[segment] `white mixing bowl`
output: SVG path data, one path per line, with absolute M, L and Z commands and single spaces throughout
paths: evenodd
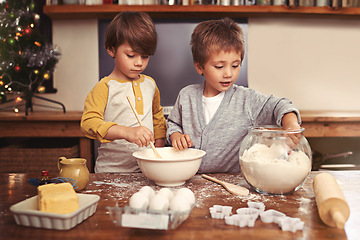
M 165 147 L 163 148 L 157 148 L 158 151 L 162 158 L 155 158 L 154 152 L 150 149 L 145 149 L 134 152 L 133 155 L 137 160 L 140 169 L 145 176 L 151 180 L 153 180 L 157 185 L 164 186 L 178 186 L 183 184 L 197 173 L 201 163 L 202 157 L 206 154 L 205 151 L 200 150 L 191 148 L 181 151 L 176 150 L 172 147 Z

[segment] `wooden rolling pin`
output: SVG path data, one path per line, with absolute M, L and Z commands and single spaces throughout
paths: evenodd
M 313 185 L 315 196 L 317 206 L 320 217 L 325 224 L 332 227 L 343 228 L 350 214 L 350 210 L 345 198 L 335 178 L 331 174 L 325 173 L 320 173 L 314 178 Z

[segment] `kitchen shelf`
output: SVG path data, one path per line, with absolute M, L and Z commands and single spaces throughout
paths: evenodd
M 301 126 L 307 130 L 303 133 L 307 137 L 360 137 L 360 111 L 312 111 L 308 110 L 306 111 L 300 111 L 302 122 Z
M 108 19 L 113 17 L 120 12 L 125 11 L 141 11 L 149 13 L 150 16 L 154 18 L 179 18 L 183 19 L 190 18 L 228 17 L 298 17 L 318 17 L 347 18 L 351 17 L 360 18 L 360 8 L 342 8 L 320 7 L 300 7 L 278 6 L 230 6 L 208 5 L 191 5 L 187 6 L 179 5 L 115 5 L 109 4 L 107 5 L 45 5 L 43 10 L 46 15 L 53 19 L 87 19 L 94 18 L 101 19 L 103 18 Z

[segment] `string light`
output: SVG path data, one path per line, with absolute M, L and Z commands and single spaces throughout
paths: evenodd
M 6 97 L 5 92 L 0 92 L 0 103 L 2 103 L 2 102 L 6 101 Z
M 44 79 L 48 80 L 50 78 L 50 74 L 48 73 L 46 73 L 43 75 Z
M 45 88 L 44 86 L 39 86 L 38 89 L 39 94 L 40 93 L 44 93 L 46 89 Z
M 8 41 L 9 44 L 12 45 L 16 42 L 15 41 L 13 38 L 9 38 Z
M 42 45 L 37 41 L 34 42 L 35 45 L 40 47 Z
M 32 1 L 29 5 L 30 9 L 33 10 L 34 10 L 35 6 L 35 3 L 33 2 Z
M 15 100 L 16 103 L 18 103 L 22 101 L 23 99 L 21 97 L 17 97 Z
M 20 72 L 21 69 L 19 65 L 16 65 L 14 68 L 14 69 L 16 72 Z

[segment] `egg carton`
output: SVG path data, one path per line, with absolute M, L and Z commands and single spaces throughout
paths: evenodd
M 130 206 L 120 207 L 116 203 L 116 207 L 106 207 L 109 211 L 110 216 L 113 222 L 116 226 L 145 229 L 164 230 L 175 229 L 186 220 L 189 216 L 195 204 L 191 206 L 190 210 L 186 211 L 174 211 L 170 210 L 164 211 L 142 210 L 131 208 Z

